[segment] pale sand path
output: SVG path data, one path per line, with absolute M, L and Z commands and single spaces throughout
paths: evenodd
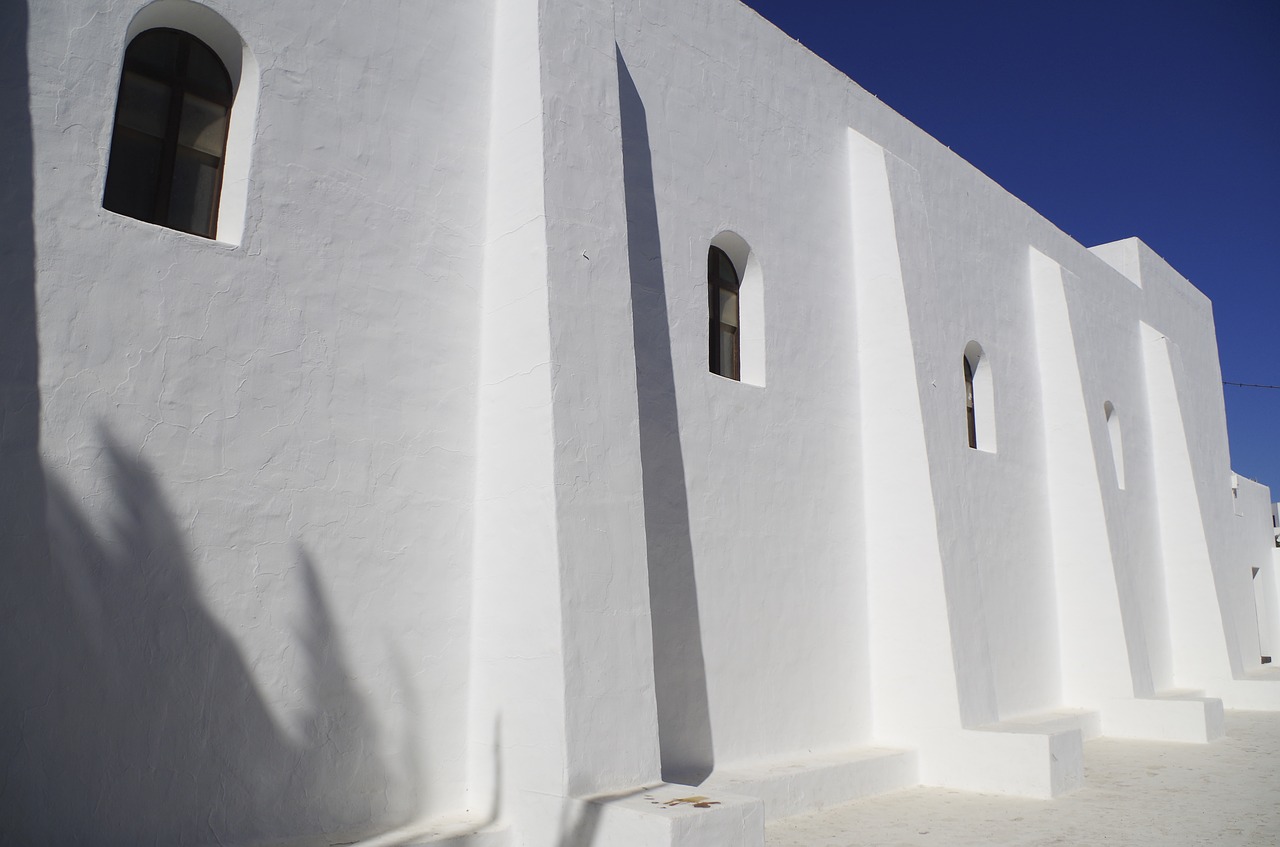
M 1226 712 L 1227 738 L 1205 745 L 1123 741 L 1099 737 L 1085 746 L 1086 786 L 1057 800 L 1037 801 L 930 788 L 914 788 L 776 821 L 767 827 L 766 847 L 941 847 L 977 845 L 1112 845 L 1280 845 L 1280 713 Z

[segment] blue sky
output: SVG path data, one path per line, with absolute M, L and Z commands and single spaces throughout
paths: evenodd
M 1280 0 L 875 0 L 745 0 L 754 9 L 969 161 L 1086 246 L 1138 235 L 1213 300 L 1224 380 L 1280 386 L 1280 54 Z M 1280 391 L 1224 387 L 1234 469 L 1273 487 L 1273 500 L 1280 497 Z

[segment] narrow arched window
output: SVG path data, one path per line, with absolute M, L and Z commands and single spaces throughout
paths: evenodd
M 741 348 L 739 314 L 739 297 L 740 279 L 737 271 L 728 255 L 719 247 L 711 246 L 708 253 L 709 339 L 709 372 L 739 381 L 741 374 Z
M 968 356 L 966 355 L 963 362 L 963 368 L 965 385 L 968 444 L 970 448 L 977 448 L 977 430 L 974 401 L 973 368 Z
M 212 48 L 188 33 L 161 27 L 140 33 L 127 47 L 121 79 L 103 202 L 104 208 L 137 219 L 209 238 L 215 237 L 233 87 L 226 68 Z
M 968 447 L 985 452 L 996 453 L 996 430 L 993 377 L 989 360 L 982 348 L 976 341 L 971 341 L 965 348 L 962 361 L 965 396 L 965 406 Z

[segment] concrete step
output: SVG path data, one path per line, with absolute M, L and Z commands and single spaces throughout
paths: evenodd
M 663 783 L 657 785 L 572 800 L 569 819 L 575 822 L 560 842 L 567 845 L 597 845 L 611 847 L 708 847 L 712 845 L 733 845 L 737 847 L 764 847 L 764 813 L 761 801 L 707 785 L 696 787 Z
M 1200 690 L 1175 689 L 1157 693 L 1152 696 L 1111 701 L 1103 705 L 1103 733 L 1109 737 L 1142 740 L 1171 741 L 1190 743 L 1207 743 L 1223 736 L 1225 732 L 1224 723 L 1223 700 L 1204 696 Z
M 465 817 L 448 817 L 412 824 L 375 836 L 349 843 L 346 847 L 508 847 L 511 843 L 510 827 L 502 823 L 481 821 Z
M 1210 686 L 1210 693 L 1214 696 L 1221 698 L 1226 708 L 1253 711 L 1280 711 L 1280 666 L 1273 662 L 1248 671 L 1241 678 L 1229 680 Z
M 1095 717 L 1090 712 L 1071 710 L 1056 710 L 1023 715 L 975 728 L 941 732 L 923 742 L 921 748 L 921 780 L 923 784 L 971 791 L 1048 799 L 1074 790 L 1083 784 L 1083 746 L 1085 735 L 1095 731 Z
M 917 758 L 914 751 L 890 748 L 864 747 L 797 758 L 769 760 L 717 770 L 702 786 L 758 798 L 763 801 L 766 819 L 776 819 L 918 784 Z

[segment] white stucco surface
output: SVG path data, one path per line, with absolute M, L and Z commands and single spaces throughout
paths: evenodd
M 1079 786 L 1097 735 L 1221 745 L 1223 708 L 1280 709 L 1280 675 L 1261 659 L 1280 644 L 1280 598 L 1268 490 L 1231 471 L 1211 304 L 1148 246 L 1133 238 L 1087 249 L 736 0 L 451 0 L 330 6 L 178 0 L 16 1 L 0 10 L 1 228 L 6 287 L 0 290 L 0 614 L 5 620 L 0 697 L 0 812 L 25 844 L 308 844 L 367 839 L 523 847 L 760 843 L 764 820 L 916 784 L 1051 798 Z M 101 208 L 123 55 L 129 38 L 151 25 L 183 28 L 215 48 L 236 84 L 216 239 L 197 238 Z M 723 248 L 740 274 L 741 381 L 709 372 L 707 254 Z M 973 363 L 975 447 L 968 446 L 964 359 Z
M 15 708 L 51 700 L 62 704 L 29 727 L 23 752 L 4 757 L 10 780 L 30 791 L 41 836 L 59 842 L 90 830 L 96 843 L 189 842 L 214 835 L 236 841 L 314 831 L 368 832 L 423 810 L 462 808 L 469 668 L 470 595 L 480 288 L 485 197 L 481 180 L 488 123 L 488 45 L 492 11 L 486 4 L 407 5 L 382 15 L 352 6 L 318 16 L 309 4 L 208 3 L 239 35 L 260 72 L 255 91 L 242 81 L 232 121 L 232 143 L 252 148 L 245 210 L 223 205 L 223 221 L 243 214 L 243 237 L 208 241 L 103 211 L 101 195 L 123 50 L 134 18 L 170 4 L 95 2 L 34 7 L 30 17 L 30 131 L 33 147 L 36 300 L 39 338 L 40 446 L 51 498 L 46 520 L 53 553 L 4 565 L 23 588 L 0 591 L 31 610 L 6 637 L 33 646 L 37 666 Z M 5 484 L 5 498 L 43 496 Z

